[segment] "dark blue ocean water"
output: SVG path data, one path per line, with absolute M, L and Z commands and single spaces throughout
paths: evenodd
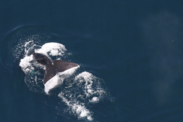
M 0 122 L 54 122 L 87 121 L 85 120 L 79 120 L 71 114 L 62 112 L 61 110 L 66 105 L 60 99 L 55 96 L 48 96 L 43 93 L 35 93 L 29 90 L 24 80 L 25 75 L 19 65 L 20 60 L 23 56 L 21 49 L 17 53 L 19 57 L 15 58 L 12 54 L 16 54 L 15 49 L 17 45 L 21 45 L 21 40 L 33 39 L 38 43 L 43 44 L 49 42 L 57 42 L 65 45 L 68 51 L 72 52 L 73 56 L 69 59 L 81 65 L 85 70 L 102 79 L 105 83 L 104 87 L 110 95 L 103 99 L 99 103 L 87 105 L 93 112 L 94 121 L 105 122 L 183 122 L 183 54 L 183 11 L 182 7 L 183 3 L 181 0 L 172 1 L 168 0 L 135 0 L 113 0 L 99 1 L 79 0 L 81 1 L 71 0 L 19 0 L 9 1 L 1 0 L 0 3 Z M 60 108 L 59 113 L 57 109 L 58 105 Z

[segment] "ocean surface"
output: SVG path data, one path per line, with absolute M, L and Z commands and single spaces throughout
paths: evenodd
M 183 13 L 183 1 L 179 0 L 174 1 L 166 0 L 81 0 L 9 0 L 11 1 L 0 0 L 0 122 L 183 122 Z M 45 67 L 36 62 L 31 55 L 27 55 L 32 48 L 46 55 L 53 60 L 63 60 L 76 63 L 80 66 L 77 70 L 73 70 L 69 76 L 57 74 L 58 78 L 52 80 L 59 83 L 55 86 L 49 86 L 45 87 L 42 82 L 44 75 Z

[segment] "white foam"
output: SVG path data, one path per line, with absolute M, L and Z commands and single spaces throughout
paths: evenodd
M 33 59 L 33 56 L 31 55 L 29 56 L 27 56 L 20 60 L 20 61 L 19 65 L 24 72 L 25 74 L 30 73 L 32 73 L 30 72 L 36 68 L 34 67 L 40 67 L 41 69 L 45 69 L 45 66 L 42 65 L 37 63 L 36 62 L 32 63 Z
M 86 80 L 91 80 L 92 78 L 91 79 L 92 74 L 88 72 L 85 71 L 81 73 L 75 77 L 75 80 L 77 80 L 81 77 L 82 77 Z M 82 80 L 81 82 L 83 82 Z
M 99 102 L 99 98 L 98 97 L 94 97 L 90 100 L 88 101 L 91 103 L 95 103 Z
M 51 50 L 51 54 L 52 56 L 56 56 L 59 52 L 58 50 Z
M 26 73 L 27 74 L 29 72 L 34 68 L 32 67 L 31 66 L 30 61 L 34 60 L 33 59 L 33 56 L 31 55 L 32 56 L 27 56 L 24 58 L 20 60 L 19 66 L 21 67 L 25 74 Z
M 75 80 L 79 82 L 80 84 L 84 82 L 85 83 L 84 88 L 84 90 L 86 97 L 91 97 L 93 95 L 99 95 L 99 97 L 102 97 L 103 94 L 105 94 L 105 91 L 101 88 L 100 84 L 101 83 L 97 81 L 97 78 L 90 73 L 85 71 L 85 72 L 80 73 L 80 74 L 75 77 Z M 93 99 L 89 101 L 92 102 L 98 102 L 99 100 L 99 98 L 98 99 L 96 98 Z M 95 84 L 95 87 L 92 86 Z
M 93 119 L 92 115 L 93 113 L 93 112 L 86 108 L 87 103 L 98 103 L 105 93 L 100 84 L 100 83 L 102 80 L 92 75 L 91 73 L 84 71 L 76 76 L 71 84 L 72 84 L 71 87 L 64 89 L 59 93 L 58 97 L 60 97 L 66 104 L 69 108 L 68 109 L 69 113 L 71 113 L 75 115 L 80 119 L 87 119 L 88 121 L 92 121 Z M 72 87 L 73 86 L 75 87 Z
M 66 51 L 67 51 L 64 45 L 54 42 L 49 42 L 51 43 L 47 43 L 43 45 L 40 49 L 36 50 L 37 53 L 41 53 L 47 55 L 48 57 L 48 53 L 49 51 L 49 55 L 54 56 L 58 56 L 56 55 L 63 56 L 65 52 Z
M 77 69 L 79 68 L 79 64 L 78 66 L 74 67 L 64 71 L 65 72 L 59 72 L 52 78 L 48 81 L 46 82 L 45 87 L 45 93 L 48 94 L 49 94 L 49 91 L 57 86 L 62 84 L 64 79 L 67 78 L 73 74 L 76 70 Z
M 92 116 L 92 112 L 90 111 L 83 105 L 77 101 L 68 101 L 63 95 L 65 94 L 62 92 L 60 93 L 59 93 L 58 97 L 62 98 L 62 99 L 68 106 L 71 110 L 71 111 L 77 115 L 79 119 L 85 118 L 89 120 L 90 121 L 94 120 L 93 119 Z

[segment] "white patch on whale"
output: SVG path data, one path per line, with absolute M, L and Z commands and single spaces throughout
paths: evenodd
M 56 75 L 46 82 L 45 86 L 45 90 L 44 90 L 46 94 L 49 94 L 49 91 L 54 88 L 57 87 L 57 86 L 62 84 L 64 79 L 67 78 L 73 74 L 76 70 L 77 68 L 78 70 L 79 66 L 75 67 L 74 67 L 64 71 L 65 72 L 58 72 Z

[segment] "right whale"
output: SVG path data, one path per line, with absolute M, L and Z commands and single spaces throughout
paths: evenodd
M 62 79 L 66 78 L 73 74 L 74 72 L 79 66 L 78 64 L 72 62 L 60 60 L 52 60 L 48 57 L 45 55 L 40 53 L 36 53 L 34 50 L 31 54 L 33 55 L 33 59 L 37 62 L 41 64 L 46 66 L 46 68 L 44 76 L 43 83 L 45 87 L 45 92 L 48 94 L 49 91 L 53 88 L 59 84 L 60 84 L 56 76 L 57 76 L 58 73 L 61 77 L 63 77 Z

